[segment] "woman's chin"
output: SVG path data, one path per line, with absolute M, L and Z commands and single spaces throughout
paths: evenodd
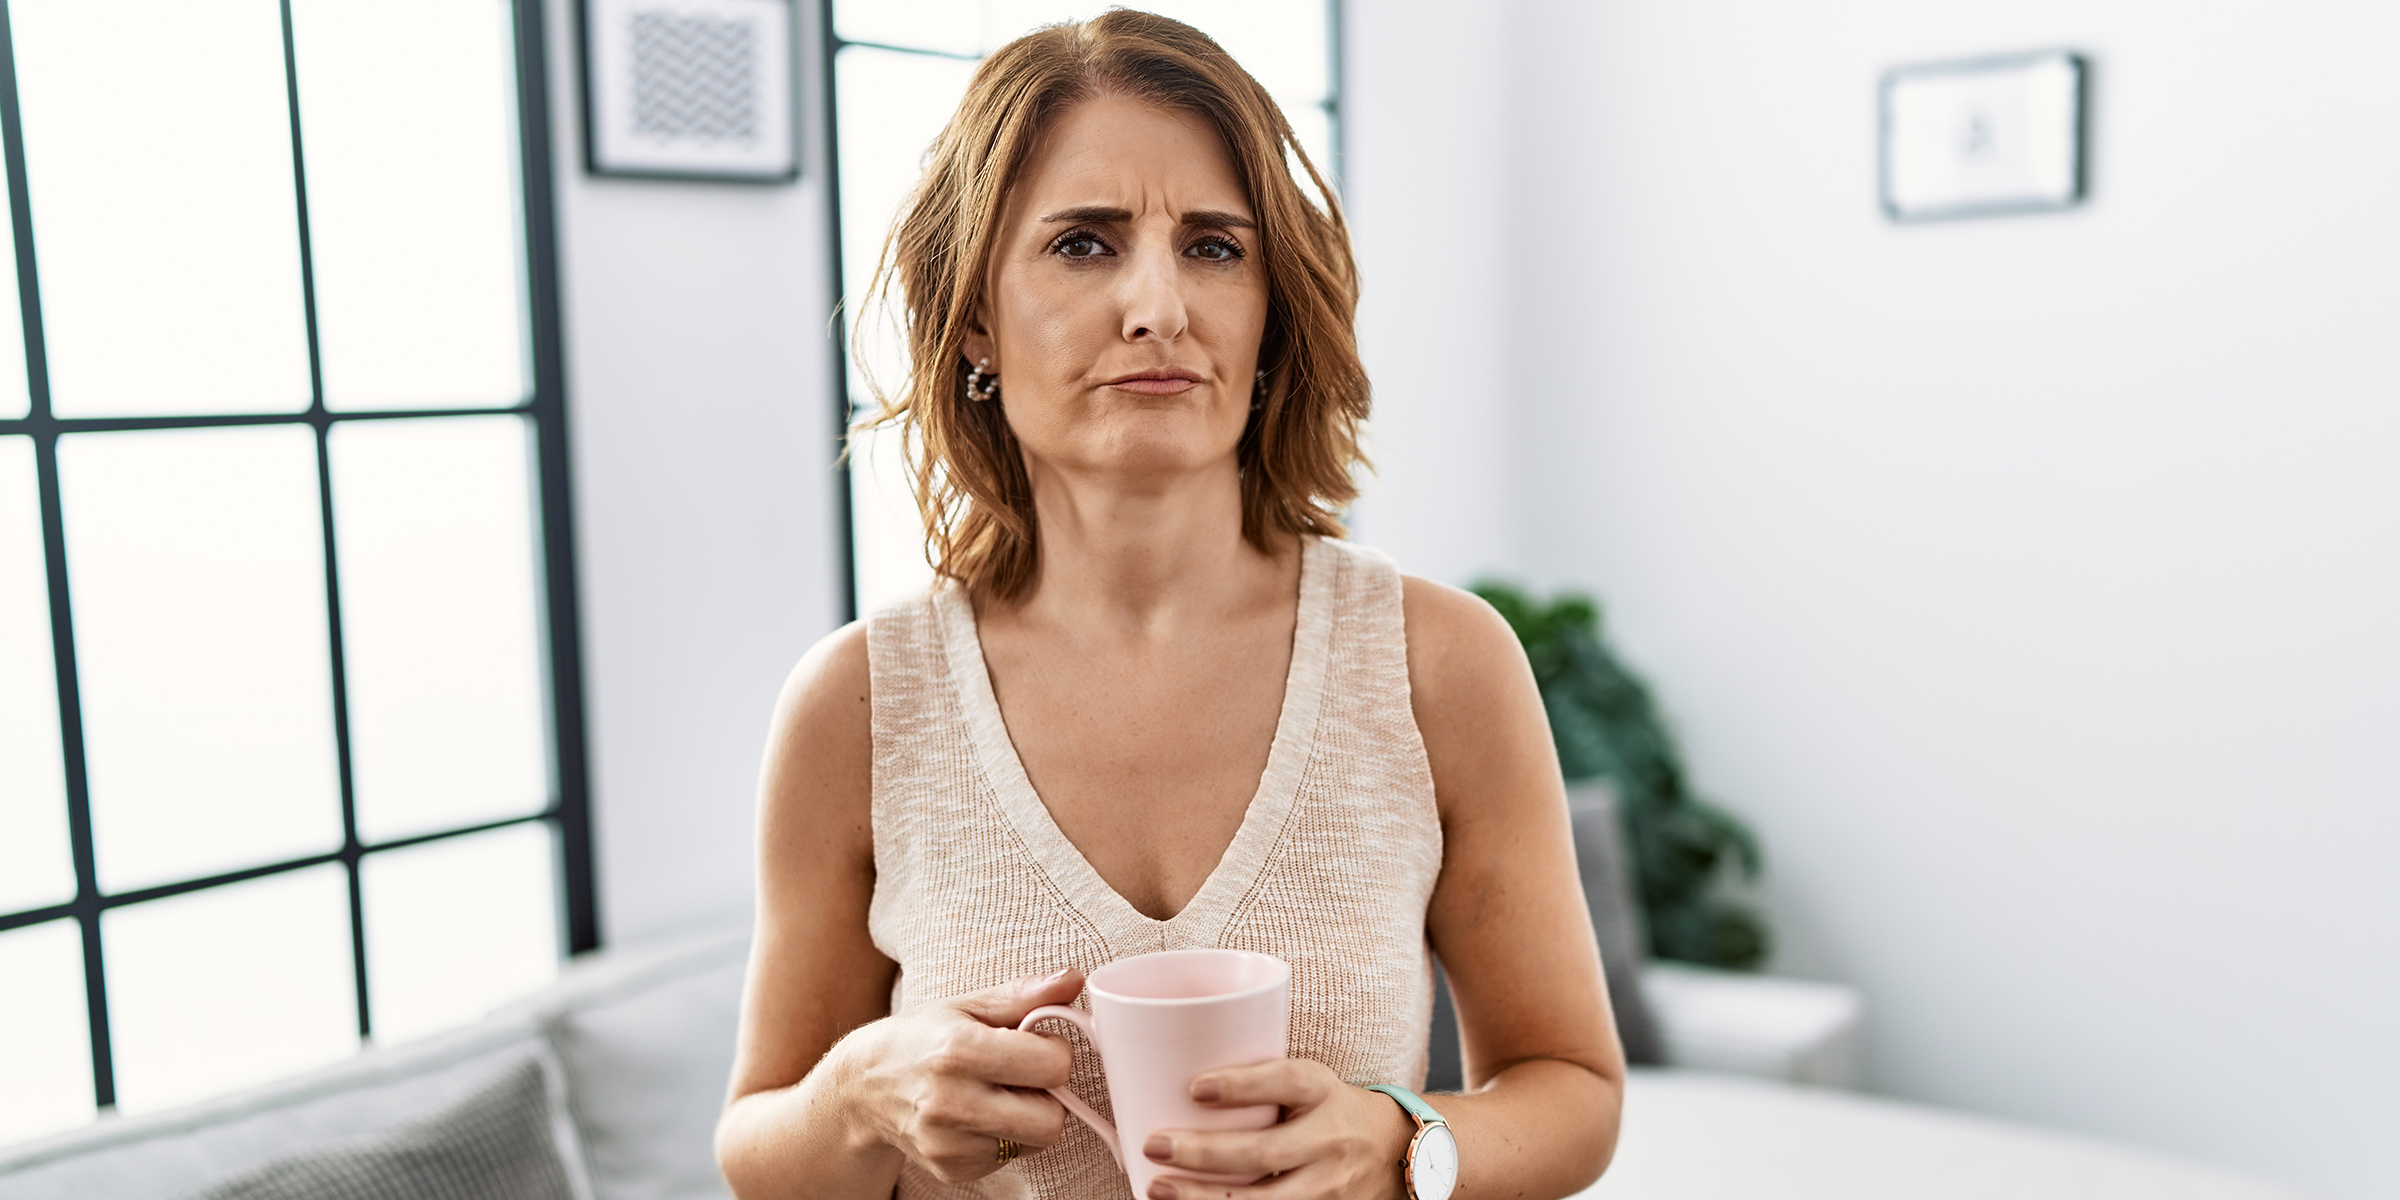
M 1108 478 L 1122 483 L 1153 479 L 1162 482 L 1220 469 L 1230 473 L 1238 473 L 1234 442 L 1196 437 L 1136 436 L 1107 439 L 1104 443 L 1083 448 L 1080 452 L 1059 456 L 1059 461 L 1074 474 Z
M 1049 461 L 1073 473 L 1118 477 L 1156 475 L 1162 479 L 1200 472 L 1216 467 L 1234 470 L 1240 427 L 1219 429 L 1199 413 L 1137 413 L 1079 430 L 1063 444 L 1040 445 L 1032 438 L 1023 441 L 1032 457 Z

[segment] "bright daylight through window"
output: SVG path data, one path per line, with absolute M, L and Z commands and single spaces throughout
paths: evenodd
M 845 322 L 856 316 L 892 220 L 920 172 L 923 154 L 951 114 L 980 58 L 1021 34 L 1044 24 L 1096 15 L 1106 4 L 1055 0 L 833 0 L 836 133 Z M 1187 22 L 1212 36 L 1275 96 L 1311 159 L 1337 185 L 1338 94 L 1332 6 L 1322 0 L 1186 0 L 1139 6 Z M 851 471 L 854 600 L 861 615 L 924 587 L 932 576 L 896 433 L 881 429 L 855 443 Z M 864 351 L 850 359 L 849 398 L 856 416 L 875 410 L 868 379 L 890 388 L 900 379 L 902 357 L 887 322 L 870 319 Z
M 0 1144 L 77 1124 L 105 1105 L 140 1112 L 226 1091 L 470 1019 L 552 976 L 563 952 L 594 942 L 585 842 L 547 192 L 539 56 L 520 53 L 540 19 L 504 0 L 421 0 L 376 6 L 331 0 L 8 0 L 0 6 L 0 130 L 8 168 L 0 298 L 0 1042 Z

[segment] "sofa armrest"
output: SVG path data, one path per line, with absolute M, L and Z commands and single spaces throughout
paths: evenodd
M 1677 963 L 1654 962 L 1643 967 L 1642 987 L 1671 1064 L 1836 1088 L 1856 1088 L 1863 999 L 1857 989 L 1846 986 L 1709 969 Z

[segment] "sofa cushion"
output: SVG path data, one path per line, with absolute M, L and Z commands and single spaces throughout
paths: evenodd
M 580 1150 L 564 1107 L 565 1078 L 555 1057 L 533 1021 L 495 1021 L 416 1044 L 383 1050 L 269 1087 L 155 1116 L 113 1119 L 67 1134 L 0 1152 L 0 1200 L 176 1200 L 292 1155 L 296 1151 L 419 1125 L 451 1109 L 525 1063 L 537 1063 L 544 1082 L 549 1133 L 577 1198 L 588 1196 Z
M 1641 1066 L 1667 1062 L 1663 1040 L 1641 984 L 1647 941 L 1629 862 L 1623 851 L 1622 828 L 1614 788 L 1604 782 L 1577 784 L 1568 794 L 1574 846 L 1589 915 L 1599 947 L 1612 1010 L 1627 1062 Z
M 197 1200 L 578 1200 L 560 1145 L 553 1137 L 554 1112 L 547 1073 L 538 1057 L 527 1055 L 459 1103 L 423 1122 L 288 1157 L 205 1190 Z
M 536 1012 L 566 1068 L 568 1104 L 578 1124 L 597 1200 L 715 1200 L 729 1195 L 715 1160 L 713 1136 L 731 1072 L 748 946 L 747 921 L 739 928 L 682 939 L 661 947 L 612 951 L 604 962 L 577 969 L 537 1002 Z

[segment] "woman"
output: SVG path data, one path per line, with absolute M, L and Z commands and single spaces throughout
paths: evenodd
M 1409 577 L 1339 538 L 1368 393 L 1353 341 L 1354 275 L 1339 212 L 1265 91 L 1197 30 L 1147 13 L 1118 12 L 1020 38 L 983 63 L 892 238 L 888 270 L 905 303 L 912 375 L 884 412 L 912 435 L 937 587 L 834 634 L 805 656 L 780 700 L 763 769 L 759 924 L 719 1161 L 744 1199 L 1005 1196 L 1119 1200 L 1129 1184 L 1095 1137 L 1039 1089 L 1064 1085 L 1106 1107 L 1095 1056 L 1015 1025 L 1037 1005 L 1074 1002 L 1086 972 L 1127 954 L 1207 944 L 1276 953 L 1294 965 L 1291 1058 L 1206 1074 L 1190 1085 L 1201 1104 L 1282 1106 L 1282 1121 L 1263 1132 L 1169 1132 L 1127 1148 L 1180 1171 L 1268 1175 L 1251 1188 L 1162 1179 L 1150 1200 L 1400 1198 L 1417 1119 L 1371 1085 L 1423 1086 L 1435 951 L 1453 980 L 1470 1090 L 1428 1099 L 1456 1136 L 1459 1197 L 1565 1196 L 1595 1180 L 1613 1152 L 1623 1069 L 1574 866 L 1559 774 L 1533 679 L 1508 628 L 1474 597 Z M 1500 253 L 1509 248 L 1429 230 L 1423 253 Z M 1285 164 L 1288 150 L 1323 200 L 1312 205 Z

